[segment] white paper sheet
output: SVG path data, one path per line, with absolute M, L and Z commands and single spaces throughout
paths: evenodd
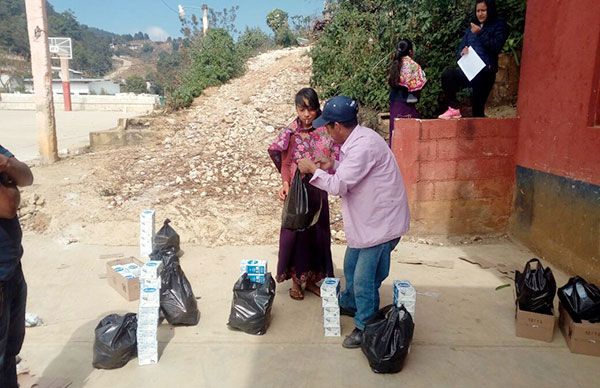
M 485 67 L 485 63 L 483 61 L 476 52 L 476 51 L 469 46 L 467 55 L 461 56 L 457 63 L 461 69 L 468 79 L 470 81 Z

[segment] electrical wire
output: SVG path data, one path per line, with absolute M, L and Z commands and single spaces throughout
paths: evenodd
M 177 14 L 179 14 L 179 12 L 173 8 L 168 4 L 164 1 L 166 0 L 160 0 L 166 7 Z

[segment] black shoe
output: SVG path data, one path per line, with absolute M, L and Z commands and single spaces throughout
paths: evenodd
M 362 343 L 363 331 L 358 329 L 359 328 L 355 328 L 344 340 L 342 344 L 343 348 L 356 348 L 360 347 Z
M 354 311 L 347 309 L 344 308 L 340 306 L 340 314 L 343 315 L 353 317 L 355 316 L 355 311 Z

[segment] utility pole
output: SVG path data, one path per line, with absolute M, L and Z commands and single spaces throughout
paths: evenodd
M 51 62 L 49 52 L 46 0 L 25 0 L 28 33 L 30 46 L 32 71 L 34 87 L 34 99 L 36 110 L 36 120 L 38 127 L 38 138 L 39 150 L 43 163 L 52 163 L 58 160 L 56 132 L 52 87 L 52 81 Z
M 203 16 L 203 36 L 206 36 L 208 28 L 208 8 L 207 4 L 203 4 L 202 6 Z

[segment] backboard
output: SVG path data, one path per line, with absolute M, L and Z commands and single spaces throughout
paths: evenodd
M 72 49 L 71 38 L 61 37 L 49 37 L 49 50 L 52 58 L 63 58 L 72 59 Z

